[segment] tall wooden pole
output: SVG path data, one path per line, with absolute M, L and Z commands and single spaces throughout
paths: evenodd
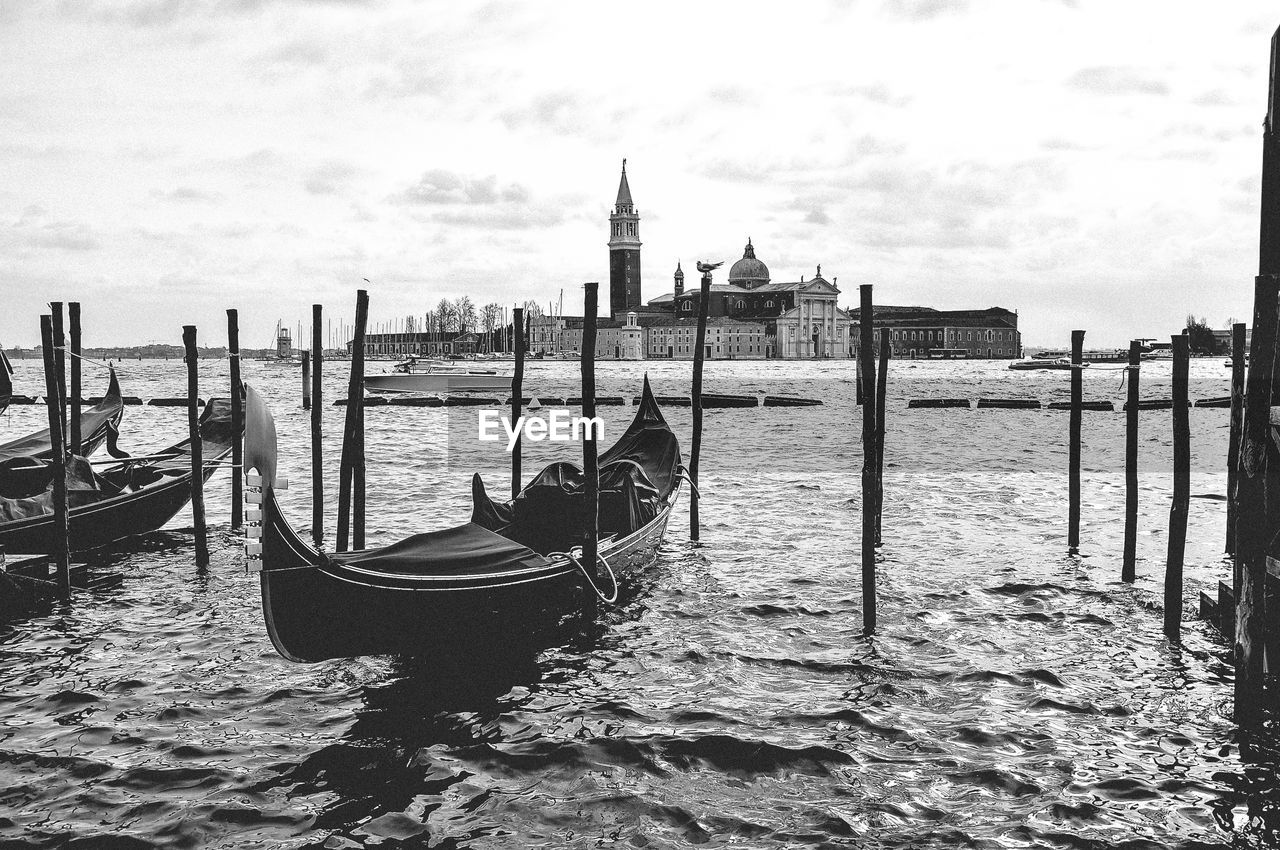
M 1227 467 L 1227 522 L 1225 552 L 1232 555 L 1235 551 L 1235 521 L 1237 509 L 1236 492 L 1238 458 L 1243 420 L 1246 347 L 1246 324 L 1237 322 L 1232 328 L 1232 364 L 1230 426 Z M 1234 593 L 1239 593 L 1239 576 L 1237 570 L 1233 580 Z
M 1122 568 L 1122 581 L 1131 582 L 1136 579 L 1136 556 L 1138 493 L 1138 439 L 1140 384 L 1141 342 L 1132 339 L 1129 347 L 1127 368 L 1128 390 L 1126 417 L 1126 500 L 1124 542 Z
M 300 351 L 301 363 L 302 409 L 310 411 L 312 405 L 311 394 L 311 354 L 309 350 L 304 350 Z
M 706 343 L 706 329 L 709 313 L 710 290 L 712 281 L 712 271 L 704 271 L 701 277 L 693 367 L 693 379 L 691 395 L 692 417 L 692 441 L 689 470 L 690 479 L 692 483 L 690 499 L 690 537 L 695 542 L 700 539 L 698 480 L 703 424 L 702 388 Z
M 70 407 L 70 450 L 73 455 L 81 455 L 83 450 L 80 418 L 82 404 L 81 357 L 82 346 L 81 333 L 81 306 L 79 302 L 69 302 L 68 307 L 68 314 L 70 329 L 70 344 L 72 356 L 70 362 L 71 384 L 69 403 Z
M 1085 330 L 1072 330 L 1071 368 L 1069 438 L 1069 488 L 1068 545 L 1070 554 L 1076 554 L 1079 550 L 1081 503 L 1081 481 L 1080 474 L 1081 460 L 1083 345 Z
M 516 306 L 513 311 L 512 336 L 515 363 L 511 401 L 511 419 L 513 428 L 519 419 L 523 407 L 522 400 L 525 351 L 525 342 L 523 333 L 524 321 L 524 309 Z M 521 486 L 521 473 L 522 443 L 518 433 L 511 451 L 511 491 L 513 499 L 519 494 Z
M 1272 531 L 1267 519 L 1267 449 L 1270 438 L 1270 410 L 1277 344 L 1278 300 L 1280 293 L 1280 275 L 1273 274 L 1256 277 L 1252 335 L 1237 479 L 1236 548 L 1237 571 L 1240 575 L 1240 589 L 1236 596 L 1235 669 L 1235 720 L 1242 725 L 1253 726 L 1261 719 L 1266 629 L 1265 593 L 1267 548 Z
M 367 291 L 362 289 L 357 291 L 357 303 L 351 353 L 351 363 L 340 470 L 336 549 L 340 552 L 348 551 L 351 536 L 353 511 L 352 506 L 357 455 L 363 456 L 362 427 L 364 347 L 368 315 L 369 300 Z M 355 536 L 356 540 L 355 549 L 363 548 L 363 528 Z
M 63 302 L 51 302 L 52 323 L 54 338 L 54 347 L 55 365 L 57 380 L 57 396 L 60 407 L 61 430 L 64 436 L 68 433 L 67 410 L 66 357 L 65 355 L 66 341 L 64 329 Z
M 57 582 L 62 599 L 70 599 L 70 587 L 67 490 L 66 485 L 66 456 L 63 440 L 62 417 L 57 376 L 57 360 L 55 352 L 55 338 L 51 316 L 44 314 L 41 318 L 42 342 L 45 376 L 47 412 L 49 424 L 51 451 L 50 465 L 53 484 L 54 517 L 50 557 L 55 562 Z
M 589 570 L 596 571 L 598 557 L 599 511 L 599 472 L 597 448 L 593 427 L 587 425 L 583 440 L 583 454 L 585 481 L 584 494 L 586 501 L 583 519 L 583 564 Z M 589 421 L 596 416 L 595 361 L 596 337 L 596 318 L 598 299 L 598 282 L 585 283 L 583 339 L 580 362 L 581 374 L 582 416 Z
M 863 382 L 863 409 L 862 444 L 864 457 L 862 471 L 862 521 L 861 554 L 863 594 L 864 634 L 871 634 L 875 632 L 877 617 L 875 544 L 877 503 L 875 433 L 877 420 L 876 407 L 877 399 L 874 351 L 873 286 L 864 283 L 860 288 L 860 312 L 859 367 Z
M 1168 544 L 1164 591 L 1164 632 L 1171 641 L 1180 640 L 1182 610 L 1183 572 L 1190 494 L 1190 446 L 1188 372 L 1189 368 L 1189 353 L 1188 336 L 1181 334 L 1172 337 L 1173 359 L 1172 395 L 1173 399 L 1173 497 L 1170 511 Z
M 880 355 L 876 387 L 876 424 L 875 433 L 876 493 L 875 541 L 877 546 L 882 544 L 882 521 L 884 496 L 883 475 L 886 422 L 887 370 L 891 351 L 890 332 L 888 328 L 880 330 Z
M 203 470 L 202 441 L 199 430 L 199 405 L 197 331 L 195 326 L 188 325 L 183 327 L 183 336 L 188 384 L 187 403 L 191 465 L 191 500 L 196 551 L 196 564 L 200 570 L 209 566 L 209 557 L 203 489 Z
M 232 428 L 234 436 L 232 447 L 231 525 L 233 530 L 239 530 L 243 524 L 243 449 L 242 434 L 244 425 L 243 418 L 243 392 L 241 380 L 238 326 L 238 311 L 233 308 L 227 310 L 228 356 L 229 360 Z
M 317 549 L 321 546 L 323 535 L 324 502 L 323 493 L 323 461 L 322 438 L 323 406 L 322 382 L 323 344 L 321 337 L 322 319 L 322 305 L 314 304 L 312 308 L 312 351 L 311 394 L 312 398 L 311 419 L 312 501 L 312 538 Z

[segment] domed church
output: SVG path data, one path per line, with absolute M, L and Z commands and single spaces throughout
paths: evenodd
M 820 265 L 813 279 L 772 283 L 767 265 L 757 257 L 749 237 L 742 257 L 729 268 L 727 283 L 712 282 L 708 315 L 757 322 L 764 326 L 767 356 L 785 358 L 802 357 L 847 358 L 851 356 L 850 316 L 836 306 L 839 292 L 834 282 L 822 278 Z M 674 292 L 648 301 L 649 309 L 673 311 L 678 317 L 695 317 L 701 288 L 698 281 L 685 288 L 683 272 L 677 267 Z

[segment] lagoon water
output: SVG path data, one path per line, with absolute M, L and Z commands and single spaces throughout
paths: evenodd
M 660 557 L 636 594 L 561 645 L 510 664 L 371 658 L 295 666 L 274 654 L 263 628 L 257 585 L 228 530 L 228 476 L 220 472 L 209 485 L 213 567 L 197 576 L 186 511 L 166 531 L 101 558 L 124 582 L 0 627 L 0 847 L 472 847 L 1019 847 L 1124 848 L 1268 846 L 1280 828 L 1276 758 L 1243 761 L 1230 720 L 1231 673 L 1226 645 L 1194 617 L 1196 595 L 1230 573 L 1222 560 L 1227 410 L 1192 409 L 1193 475 L 1182 647 L 1162 638 L 1160 605 L 1171 483 L 1170 412 L 1143 412 L 1138 582 L 1119 582 L 1124 502 L 1122 413 L 1085 413 L 1082 555 L 1066 555 L 1067 412 L 1043 410 L 907 410 L 908 397 L 1068 397 L 1068 372 L 1009 372 L 1001 362 L 892 362 L 890 376 L 879 634 L 862 637 L 859 553 L 860 452 L 851 363 L 708 363 L 706 390 L 822 397 L 823 407 L 707 411 L 702 466 L 703 545 L 688 542 L 686 503 L 677 507 Z M 472 470 L 500 492 L 509 478 L 503 445 L 475 440 L 476 409 L 372 408 L 366 410 L 370 543 L 466 520 Z M 279 422 L 285 510 L 301 529 L 310 521 L 308 426 L 294 371 L 246 362 L 246 377 L 271 400 Z M 688 393 L 690 363 L 600 363 L 599 394 L 633 396 L 646 369 L 658 394 Z M 187 428 L 181 409 L 126 408 L 124 447 L 136 452 L 176 440 Z M 122 364 L 124 393 L 146 397 L 182 394 L 186 378 L 179 361 Z M 576 362 L 531 362 L 525 392 L 550 396 L 575 395 Z M 1230 373 L 1218 358 L 1192 362 L 1192 398 L 1226 395 Z M 326 405 L 329 523 L 333 522 L 342 409 Z M 1119 372 L 1093 367 L 1085 373 L 1086 398 L 1123 399 Z M 576 444 L 526 443 L 525 475 L 554 458 L 578 458 Z M 42 407 L 16 407 L 0 421 L 0 439 L 40 427 Z M 1143 397 L 1169 396 L 1170 363 L 1143 365 Z M 344 395 L 346 363 L 327 363 L 326 398 Z M 204 361 L 201 380 L 225 394 L 226 363 Z M 16 361 L 19 393 L 39 384 L 37 361 Z M 625 425 L 630 409 L 602 407 L 607 438 Z M 688 450 L 688 408 L 666 411 Z

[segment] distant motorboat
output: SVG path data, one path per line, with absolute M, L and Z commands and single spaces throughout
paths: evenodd
M 1065 358 L 1050 359 L 1028 359 L 1013 362 L 1007 367 L 1012 370 L 1026 371 L 1033 370 L 1068 370 L 1073 368 L 1072 360 Z M 1089 363 L 1081 363 L 1081 368 L 1087 367 Z
M 457 392 L 499 390 L 510 392 L 513 379 L 512 373 L 497 370 L 476 368 L 454 361 L 422 360 L 411 357 L 394 365 L 392 372 L 365 376 L 364 382 L 367 389 L 376 392 Z

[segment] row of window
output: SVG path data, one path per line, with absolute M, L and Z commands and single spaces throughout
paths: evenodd
M 626 235 L 631 236 L 636 236 L 636 226 L 635 222 L 626 222 Z M 623 225 L 620 223 L 615 223 L 613 229 L 615 237 L 623 235 Z

